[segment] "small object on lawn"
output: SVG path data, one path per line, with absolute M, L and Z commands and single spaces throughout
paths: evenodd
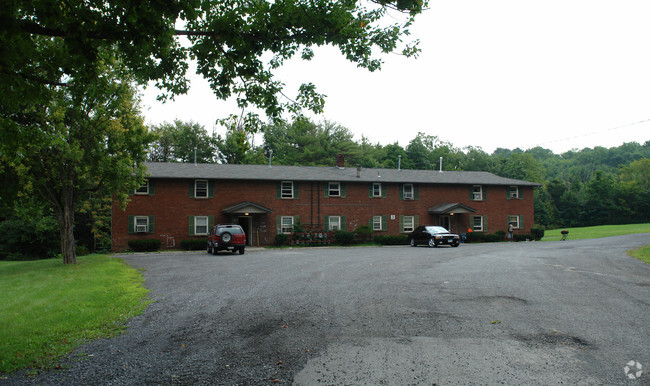
M 567 230 L 562 230 L 561 232 L 562 236 L 561 241 L 563 241 L 567 239 L 569 231 Z

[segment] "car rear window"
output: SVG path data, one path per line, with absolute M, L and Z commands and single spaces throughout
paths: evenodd
M 217 230 L 217 234 L 219 234 L 219 236 L 222 232 L 227 231 L 233 234 L 242 234 L 244 233 L 241 227 L 237 226 L 232 226 L 234 227 L 219 227 Z

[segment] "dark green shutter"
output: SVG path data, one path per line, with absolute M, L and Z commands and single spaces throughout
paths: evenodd
M 482 199 L 483 201 L 487 201 L 487 186 L 482 186 Z
M 474 201 L 474 186 L 472 185 L 470 185 L 469 192 L 469 197 L 470 201 Z
M 195 182 L 194 180 L 190 180 L 189 183 L 189 198 L 195 198 Z
M 296 182 L 294 182 L 292 183 L 293 187 L 293 198 L 295 199 L 299 199 L 299 184 Z
M 153 196 L 155 195 L 155 191 L 154 187 L 155 185 L 153 180 L 150 180 L 148 181 L 149 185 L 149 196 Z
M 329 227 L 329 216 L 324 216 L 324 229 L 325 231 L 329 231 L 330 230 Z
M 386 198 L 387 196 L 386 186 L 385 186 L 382 184 L 380 184 L 381 188 L 382 198 Z
M 405 216 L 401 215 L 399 217 L 399 232 L 402 233 L 404 232 L 404 217 Z
M 413 184 L 413 194 L 414 200 L 418 200 L 419 196 L 419 192 L 418 185 Z
M 297 216 L 293 216 L 293 221 L 294 219 L 293 223 L 292 230 L 294 230 L 296 226 L 296 225 L 300 223 L 299 216 L 295 215 Z
M 128 215 L 128 225 L 127 229 L 129 234 L 133 234 L 134 232 L 134 216 L 130 215 L 129 217 Z
M 340 190 L 340 197 L 345 198 L 346 196 L 346 189 L 345 184 L 341 182 L 340 184 L 339 182 Z
M 209 198 L 213 198 L 214 196 L 214 181 L 210 180 L 208 182 L 208 196 Z
M 194 225 L 195 225 L 194 216 L 189 216 L 189 224 L 188 235 L 192 236 L 195 234 L 194 231 L 195 230 Z
M 155 231 L 155 216 L 148 216 L 148 222 L 149 232 L 147 233 L 153 234 Z
M 518 187 L 518 193 L 519 197 L 517 197 L 521 200 L 523 200 L 523 187 L 519 186 L 521 187 Z
M 372 183 L 369 184 L 368 192 L 368 196 L 369 198 L 373 198 L 374 196 L 374 184 Z
M 207 228 L 208 234 L 211 230 L 211 229 L 214 225 L 214 217 L 213 215 L 209 215 L 208 218 L 208 230 Z
M 399 200 L 404 200 L 404 184 L 400 184 L 399 187 Z
M 276 233 L 281 233 L 281 215 L 276 215 Z
M 483 232 L 488 232 L 488 226 L 487 219 L 487 215 L 483 215 L 482 218 L 483 216 Z
M 342 231 L 346 231 L 347 229 L 346 220 L 346 216 L 340 216 L 341 225 L 341 229 Z
M 329 197 L 329 182 L 325 183 L 324 197 L 327 198 Z
M 382 231 L 387 231 L 387 217 L 386 215 L 382 215 Z
M 525 229 L 524 222 L 524 217 L 523 215 L 519 215 L 519 228 L 521 229 Z
M 412 216 L 414 217 L 413 224 L 413 229 L 417 228 L 419 225 L 419 215 L 414 215 L 416 216 Z

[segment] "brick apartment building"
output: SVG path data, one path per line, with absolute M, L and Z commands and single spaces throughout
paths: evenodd
M 148 182 L 134 194 L 123 212 L 115 201 L 112 210 L 112 251 L 125 251 L 129 240 L 143 238 L 159 238 L 163 248 L 177 246 L 181 240 L 206 237 L 212 225 L 220 223 L 239 223 L 245 229 L 249 245 L 271 245 L 277 233 L 288 232 L 298 224 L 305 230 L 353 230 L 362 225 L 369 225 L 376 234 L 396 235 L 408 233 L 419 225 L 441 225 L 459 234 L 470 228 L 477 232 L 506 231 L 509 223 L 514 223 L 515 232 L 529 233 L 534 221 L 534 188 L 540 184 L 500 177 L 486 172 L 378 169 L 344 167 L 343 157 L 337 157 L 337 166 L 327 167 L 169 163 L 147 163 L 149 174 Z

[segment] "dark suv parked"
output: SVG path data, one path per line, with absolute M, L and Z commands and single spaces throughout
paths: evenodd
M 207 241 L 207 252 L 215 255 L 221 250 L 226 250 L 234 252 L 239 251 L 240 254 L 245 254 L 246 236 L 240 225 L 236 224 L 219 224 L 212 228 Z

